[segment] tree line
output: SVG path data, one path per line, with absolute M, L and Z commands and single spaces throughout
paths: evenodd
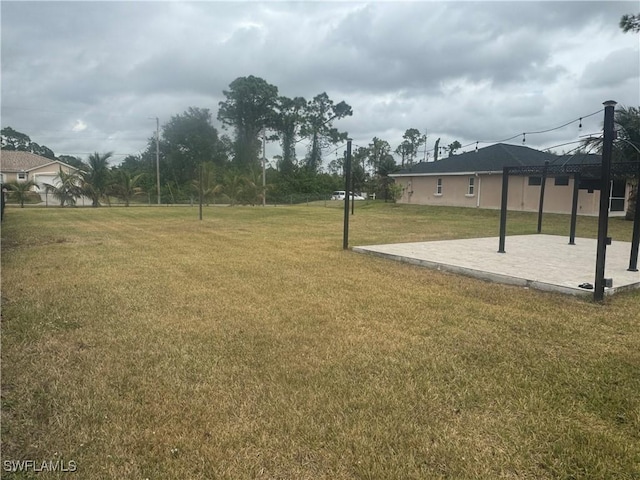
M 46 187 L 64 204 L 71 204 L 81 195 L 91 198 L 95 207 L 115 195 L 127 204 L 137 195 L 145 193 L 149 201 L 157 201 L 156 156 L 159 150 L 160 194 L 163 203 L 175 203 L 191 198 L 202 190 L 206 200 L 222 196 L 231 203 L 259 203 L 264 195 L 272 199 L 280 200 L 293 194 L 326 194 L 342 188 L 343 151 L 349 133 L 337 129 L 333 124 L 353 114 L 352 107 L 344 101 L 335 102 L 324 92 L 308 100 L 302 97 L 290 98 L 279 94 L 277 87 L 258 77 L 249 76 L 236 78 L 223 93 L 225 99 L 219 103 L 217 117 L 226 133 L 221 133 L 213 126 L 211 110 L 192 106 L 180 114 L 175 115 L 161 127 L 160 138 L 150 137 L 143 154 L 126 156 L 118 166 L 110 166 L 111 153 L 94 153 L 85 161 L 73 156 L 61 155 L 58 159 L 80 170 L 74 174 L 61 176 L 59 185 Z M 365 191 L 386 199 L 394 197 L 390 189 L 393 182 L 388 175 L 399 169 L 394 153 L 400 158 L 400 167 L 409 166 L 417 160 L 420 147 L 424 145 L 426 139 L 416 128 L 407 129 L 401 144 L 393 151 L 387 141 L 374 137 L 368 145 L 356 147 L 354 154 L 353 191 Z M 29 151 L 52 159 L 56 158 L 52 149 L 34 143 L 27 135 L 7 127 L 2 130 L 2 149 Z M 264 145 L 267 141 L 279 143 L 280 153 L 267 162 L 264 182 L 262 168 Z M 298 158 L 299 149 L 298 144 L 307 145 L 304 157 Z M 335 153 L 335 158 L 324 166 L 323 159 Z

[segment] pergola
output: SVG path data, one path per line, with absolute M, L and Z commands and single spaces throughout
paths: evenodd
M 607 236 L 609 212 L 609 194 L 604 194 L 604 187 L 608 190 L 612 177 L 616 176 L 625 178 L 634 177 L 640 182 L 640 161 L 611 164 L 613 144 L 615 138 L 614 123 L 614 112 L 616 101 L 605 101 L 604 117 L 602 161 L 600 165 L 578 166 L 578 170 L 573 172 L 574 180 L 573 205 L 572 209 L 570 243 L 575 240 L 575 223 L 577 212 L 577 201 L 579 186 L 579 178 L 590 178 L 594 181 L 592 187 L 601 189 L 600 200 L 594 295 L 594 301 L 603 301 L 605 285 L 611 287 L 612 281 L 604 278 L 606 259 L 606 246 L 611 243 L 611 238 Z M 545 177 L 556 170 L 566 174 L 571 167 L 563 166 L 554 167 L 547 163 L 542 167 L 504 167 L 503 174 L 500 228 L 499 253 L 505 253 L 506 223 L 509 175 L 523 175 L 533 171 L 542 174 L 543 178 L 540 195 L 538 227 L 540 233 L 543 207 Z M 636 196 L 636 208 L 635 212 L 630 256 L 629 271 L 637 271 L 638 249 L 640 241 L 640 191 Z
M 521 176 L 536 175 L 542 177 L 538 217 L 538 234 L 541 230 L 545 185 L 547 176 L 568 175 L 574 178 L 569 241 L 569 245 L 575 245 L 575 236 L 578 201 L 578 193 L 582 182 L 588 184 L 588 188 L 601 190 L 601 206 L 599 214 L 599 229 L 597 253 L 594 299 L 598 301 L 603 299 L 604 286 L 611 286 L 610 280 L 604 278 L 604 274 L 606 245 L 611 244 L 611 238 L 606 236 L 609 212 L 609 195 L 602 192 L 604 185 L 607 192 L 611 178 L 635 178 L 640 184 L 640 161 L 608 164 L 603 160 L 602 165 L 557 165 L 504 167 L 503 173 L 500 224 L 499 253 L 505 253 L 505 245 L 509 176 Z M 640 194 L 637 194 L 630 255 L 628 271 L 638 271 L 638 253 L 640 241 Z

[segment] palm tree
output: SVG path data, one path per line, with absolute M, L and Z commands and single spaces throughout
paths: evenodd
M 31 180 L 19 182 L 20 181 L 13 181 L 6 184 L 7 188 L 11 190 L 12 196 L 16 198 L 20 203 L 21 208 L 24 208 L 24 203 L 27 198 L 29 193 L 34 186 L 37 186 L 37 184 Z
M 45 184 L 46 191 L 52 193 L 54 197 L 60 202 L 60 206 L 64 208 L 65 202 L 69 205 L 75 205 L 76 199 L 82 195 L 83 191 L 81 187 L 81 176 L 77 171 L 65 172 L 61 168 L 56 178 L 60 181 L 57 185 Z
M 131 198 L 142 192 L 142 188 L 139 185 L 141 180 L 144 178 L 145 174 L 143 173 L 133 176 L 127 171 L 119 169 L 115 171 L 113 181 L 110 185 L 108 190 L 114 194 L 117 198 L 124 200 L 126 208 L 129 206 Z
M 241 195 L 241 202 L 253 205 L 262 202 L 263 197 L 265 194 L 265 188 L 263 188 L 261 178 L 262 174 L 250 169 L 249 172 L 242 177 L 243 183 L 242 187 L 240 191 Z
M 615 142 L 614 161 L 633 162 L 640 162 L 640 108 L 636 107 L 621 107 L 616 110 L 614 119 L 617 127 L 617 138 Z M 635 214 L 636 200 L 638 193 L 638 176 L 632 181 L 632 186 L 628 201 L 628 206 L 625 217 L 626 220 L 633 220 Z
M 621 106 L 615 109 L 614 119 L 616 134 L 612 156 L 612 162 L 640 162 L 640 108 L 636 107 L 627 107 Z M 632 187 L 628 201 L 628 205 L 625 217 L 628 220 L 633 220 L 635 212 L 636 200 L 638 193 L 638 176 L 631 181 Z M 603 137 L 587 138 L 583 146 L 589 150 L 594 149 L 600 153 L 602 153 Z
M 242 197 L 246 180 L 245 180 L 244 176 L 232 171 L 227 171 L 224 176 L 222 188 L 222 192 L 228 197 L 232 206 L 234 206 L 238 201 Z
M 379 164 L 376 172 L 379 178 L 380 184 L 384 197 L 385 202 L 387 202 L 390 196 L 390 191 L 389 191 L 391 184 L 395 181 L 389 175 L 398 171 L 399 169 L 395 161 L 391 155 L 387 155 L 383 157 Z
M 201 191 L 203 200 L 208 204 L 211 198 L 222 190 L 223 186 L 216 184 L 215 173 L 215 168 L 213 162 L 207 162 L 201 165 L 201 180 L 192 180 L 192 186 L 196 193 L 200 194 Z
M 88 157 L 88 171 L 82 173 L 82 188 L 84 192 L 92 201 L 92 206 L 96 207 L 100 206 L 99 200 L 104 196 L 108 183 L 109 178 L 108 159 L 113 155 L 112 151 L 102 155 L 96 152 Z

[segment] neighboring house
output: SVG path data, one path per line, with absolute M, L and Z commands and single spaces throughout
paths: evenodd
M 495 144 L 475 151 L 452 156 L 435 162 L 422 162 L 390 175 L 404 188 L 400 203 L 427 205 L 440 205 L 500 209 L 503 167 L 542 166 L 547 162 L 551 165 L 597 165 L 601 163 L 600 155 L 581 154 L 560 156 L 517 145 Z M 509 176 L 508 209 L 538 212 L 542 176 Z M 572 175 L 550 175 L 545 183 L 544 211 L 551 213 L 571 213 L 574 180 Z M 598 215 L 600 192 L 594 183 L 585 179 L 581 181 L 578 199 L 578 214 Z M 611 184 L 610 206 L 612 211 L 625 211 L 631 186 L 627 181 L 616 179 Z
M 61 169 L 66 173 L 73 171 L 77 171 L 78 169 L 58 160 L 54 160 L 28 152 L 8 150 L 0 150 L 0 183 L 8 183 L 14 181 L 22 182 L 31 180 L 36 183 L 41 191 L 44 191 L 43 184 L 57 185 L 58 181 L 56 177 Z

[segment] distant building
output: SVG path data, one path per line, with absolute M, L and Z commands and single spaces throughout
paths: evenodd
M 433 162 L 422 162 L 390 175 L 404 190 L 398 203 L 425 205 L 455 206 L 499 209 L 501 205 L 502 177 L 504 166 L 544 166 L 546 161 L 551 165 L 600 165 L 601 159 L 600 155 L 582 154 L 560 156 L 518 145 L 496 144 L 475 151 L 452 156 Z M 514 210 L 538 212 L 542 176 L 529 176 L 510 176 L 507 209 Z M 571 213 L 574 180 L 572 175 L 548 176 L 545 187 L 544 211 L 550 213 Z M 599 186 L 584 179 L 579 185 L 578 214 L 598 215 L 600 193 Z M 623 179 L 614 179 L 609 190 L 611 211 L 625 211 L 631 187 L 630 183 Z
M 31 180 L 37 184 L 39 189 L 43 190 L 43 184 L 47 184 L 54 185 L 58 182 L 57 177 L 60 170 L 68 173 L 79 170 L 78 169 L 58 160 L 54 160 L 35 154 L 29 152 L 8 150 L 0 150 L 0 183 L 8 183 L 14 181 L 23 182 Z

